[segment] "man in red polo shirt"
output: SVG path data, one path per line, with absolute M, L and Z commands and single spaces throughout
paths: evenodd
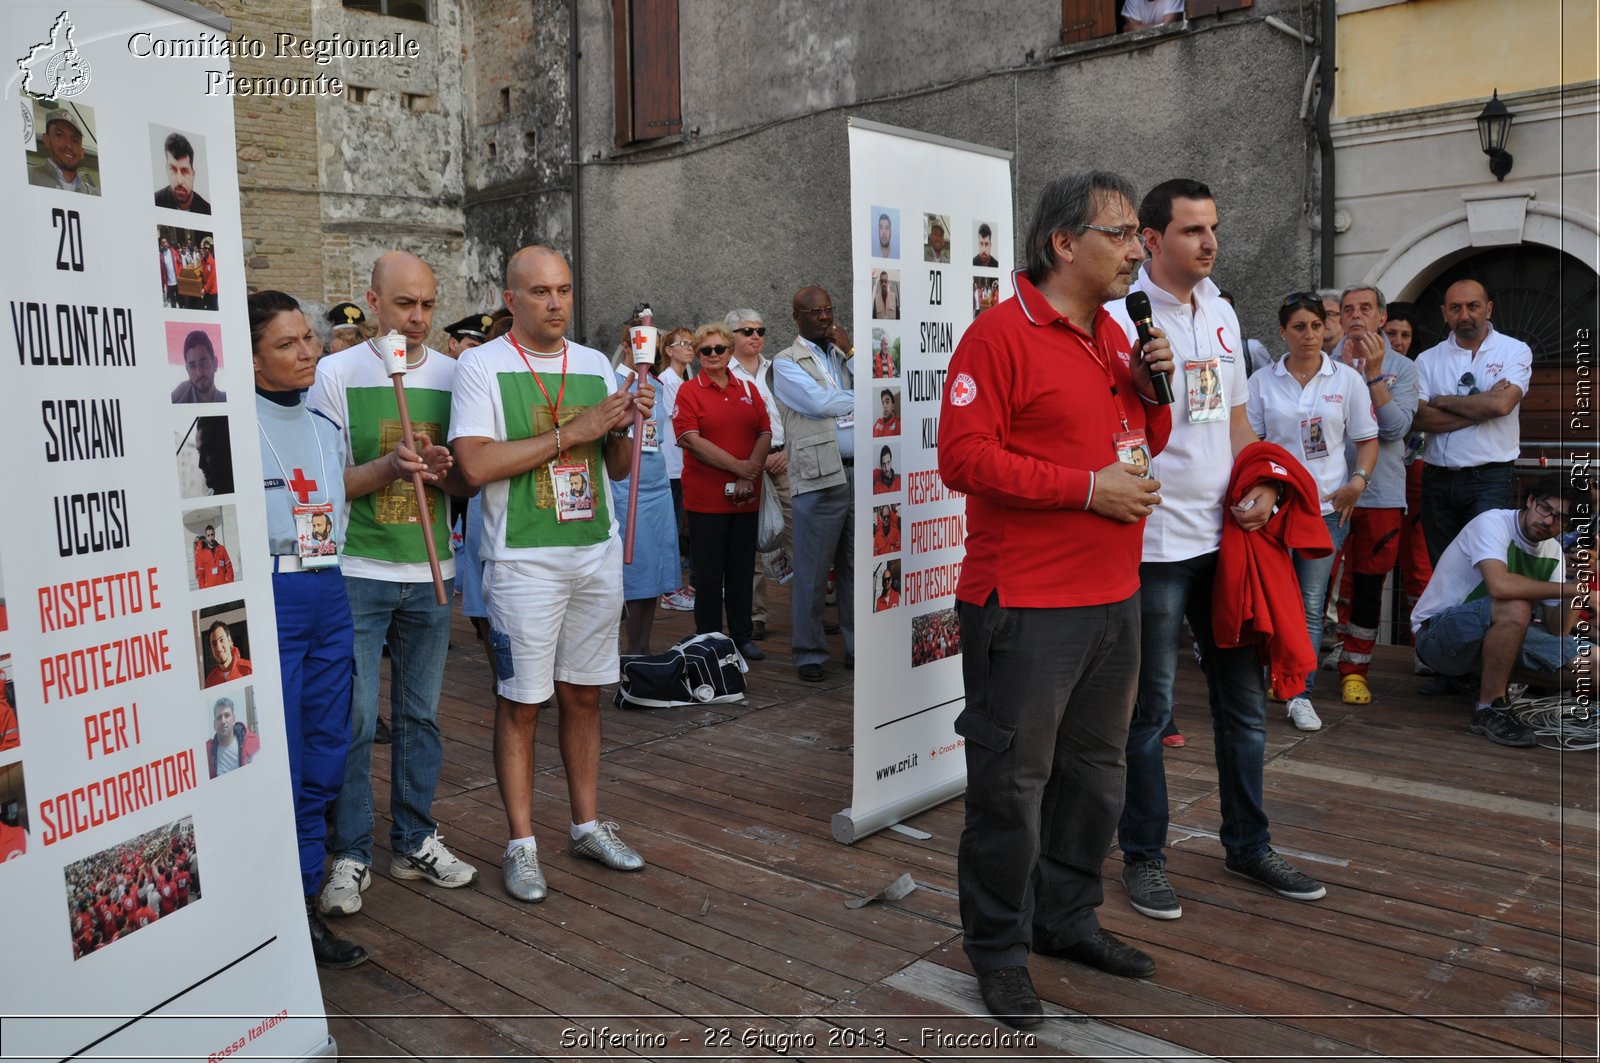
M 229 681 L 251 675 L 253 671 L 252 663 L 239 654 L 231 636 L 231 630 L 225 622 L 219 620 L 213 623 L 207 631 L 207 642 L 214 665 L 207 674 L 203 686 L 207 688 Z
M 1159 486 L 1129 460 L 1143 447 L 1152 456 L 1164 448 L 1171 426 L 1170 407 L 1155 404 L 1151 373 L 1172 371 L 1170 350 L 1159 333 L 1141 356 L 1130 355 L 1127 337 L 1100 304 L 1124 296 L 1142 257 L 1132 187 L 1112 173 L 1061 176 L 1045 186 L 1027 236 L 1027 276 L 1017 275 L 1017 295 L 974 320 L 952 358 L 940 417 L 939 462 L 945 484 L 966 494 L 967 551 L 957 590 L 966 701 L 955 728 L 964 737 L 967 768 L 966 823 L 957 854 L 964 945 L 986 1006 L 1000 1020 L 1025 1029 L 1043 1021 L 1027 966 L 1030 949 L 1129 977 L 1153 975 L 1154 961 L 1100 929 L 1095 910 L 1102 900 L 1101 870 L 1122 803 L 1124 754 L 1140 660 L 1138 578 L 1143 520 L 1160 501 Z

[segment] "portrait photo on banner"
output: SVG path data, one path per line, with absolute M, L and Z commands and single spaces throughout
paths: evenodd
M 155 206 L 194 215 L 210 215 L 212 211 L 210 200 L 210 171 L 206 154 L 205 138 L 198 134 L 152 123 L 149 128 L 151 172 Z
M 974 276 L 972 283 L 973 318 L 975 318 L 984 311 L 993 307 L 1000 301 L 1000 282 L 998 276 Z
M 873 437 L 892 437 L 901 435 L 901 392 L 899 388 L 875 388 L 876 400 L 872 407 L 877 416 L 873 423 L 872 432 Z
M 13 660 L 11 654 L 0 654 L 0 757 L 21 748 L 22 738 L 17 711 L 17 698 Z
M 901 343 L 898 337 L 892 337 L 885 328 L 873 327 L 871 331 L 872 375 L 875 379 L 897 378 L 901 371 Z
M 203 416 L 192 419 L 186 427 L 175 432 L 174 437 L 180 497 L 184 499 L 198 498 L 234 493 L 234 483 L 229 422 L 227 416 Z
M 871 256 L 881 258 L 898 258 L 900 253 L 900 213 L 898 209 L 876 206 L 871 206 L 869 214 Z
M 201 608 L 192 614 L 199 672 L 202 687 L 208 689 L 254 674 L 250 655 L 250 636 L 244 600 L 237 600 Z
M 960 633 L 956 610 L 953 606 L 912 617 L 911 665 L 916 667 L 947 658 L 960 653 Z
M 189 510 L 181 517 L 184 557 L 193 561 L 187 568 L 190 591 L 231 584 L 243 576 L 235 557 L 238 531 L 234 505 Z
M 157 271 L 164 308 L 213 311 L 219 310 L 217 268 L 213 234 L 209 231 L 165 224 L 157 225 L 156 248 L 158 255 Z
M 951 226 L 949 215 L 929 213 L 923 215 L 924 242 L 923 255 L 924 262 L 938 264 L 948 264 L 951 260 L 951 251 L 949 239 Z
M 173 404 L 188 404 L 222 402 L 226 400 L 226 394 L 219 385 L 223 363 L 220 324 L 167 321 L 165 326 L 168 363 L 178 368 L 170 398 Z
M 873 585 L 874 594 L 873 611 L 879 612 L 899 606 L 901 587 L 901 560 L 895 557 L 879 564 L 874 568 Z
M 253 685 L 246 685 L 242 690 L 225 694 L 204 694 L 201 700 L 206 738 L 200 751 L 206 765 L 209 778 L 214 779 L 251 764 L 260 752 L 261 743 Z
M 872 315 L 873 320 L 900 320 L 900 270 L 876 269 L 871 273 Z
M 31 832 L 24 776 L 24 765 L 22 760 L 0 766 L 0 863 L 25 857 Z
M 200 900 L 199 855 L 196 849 L 193 818 L 187 817 L 124 840 L 66 866 L 63 871 L 73 954 L 75 961 L 108 948 L 135 933 L 172 918 Z
M 897 492 L 902 488 L 902 478 L 898 465 L 898 443 L 886 443 L 875 448 L 876 467 L 872 475 L 872 494 L 881 494 Z
M 902 542 L 900 503 L 891 503 L 873 507 L 872 550 L 873 556 L 880 556 L 900 551 Z
M 977 250 L 972 259 L 972 266 L 982 268 L 998 268 L 999 262 L 993 253 L 993 225 L 987 220 L 974 220 L 972 233 L 973 247 Z
M 28 185 L 91 196 L 101 196 L 99 147 L 93 107 L 70 100 L 32 101 L 24 106 L 29 109 L 34 135 L 33 139 L 23 142 Z

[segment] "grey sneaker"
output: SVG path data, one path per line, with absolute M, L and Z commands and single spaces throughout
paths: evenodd
M 359 912 L 362 906 L 361 892 L 371 885 L 370 869 L 358 860 L 350 857 L 340 857 L 334 860 L 317 901 L 317 910 L 323 915 L 350 915 Z
M 575 856 L 595 860 L 614 870 L 625 871 L 637 871 L 644 867 L 645 863 L 641 856 L 618 838 L 616 832 L 617 824 L 613 822 L 600 822 L 595 830 L 570 843 L 569 850 Z
M 1177 919 L 1183 914 L 1177 893 L 1166 875 L 1163 862 L 1153 860 L 1125 863 L 1121 876 L 1129 897 L 1130 904 L 1138 912 L 1151 918 L 1167 920 Z
M 503 882 L 507 893 L 516 899 L 529 902 L 540 902 L 547 896 L 548 887 L 541 870 L 536 849 L 531 845 L 519 845 L 510 849 L 502 858 Z
M 467 886 L 475 880 L 477 873 L 476 868 L 454 856 L 445 846 L 436 829 L 413 853 L 395 856 L 391 864 L 391 875 L 401 879 L 422 879 L 445 888 L 457 888 Z
M 1283 897 L 1303 901 L 1312 901 L 1324 897 L 1327 891 L 1322 884 L 1296 869 L 1277 853 L 1271 849 L 1251 862 L 1236 865 L 1230 860 L 1225 862 L 1225 869 L 1231 873 L 1255 881 Z

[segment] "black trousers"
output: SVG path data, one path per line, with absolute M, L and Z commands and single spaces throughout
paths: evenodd
M 751 640 L 753 634 L 752 613 L 753 578 L 759 517 L 752 505 L 750 513 L 688 513 L 691 566 L 695 583 L 696 604 L 694 610 L 697 633 L 725 631 L 740 646 Z M 724 602 L 726 606 L 727 628 L 722 625 Z
M 1105 605 L 1055 609 L 1001 607 L 994 593 L 983 607 L 959 602 L 966 703 L 954 727 L 964 738 L 967 769 L 966 820 L 958 851 L 959 903 L 967 955 L 978 973 L 1025 964 L 1036 938 L 1062 948 L 1091 936 L 1099 927 L 1095 910 L 1103 899 L 1101 872 L 1122 809 L 1125 780 L 1125 749 L 1141 660 L 1140 601 L 1138 593 L 1123 601 Z

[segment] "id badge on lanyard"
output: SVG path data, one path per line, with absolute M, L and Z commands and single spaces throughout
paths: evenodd
M 1199 423 L 1221 421 L 1228 418 L 1220 370 L 1220 362 L 1214 358 L 1185 362 L 1185 376 L 1188 419 L 1190 423 Z
M 595 516 L 595 501 L 593 485 L 586 462 L 562 462 L 558 460 L 551 463 L 548 467 L 552 480 L 553 494 L 556 501 L 556 514 L 558 522 L 583 521 L 593 520 Z
M 333 503 L 319 503 L 295 504 L 292 509 L 297 538 L 298 556 L 304 569 L 316 569 L 334 566 L 339 563 L 338 545 L 333 534 Z
M 1306 460 L 1328 458 L 1329 450 L 1323 427 L 1323 417 L 1313 416 L 1301 420 L 1302 444 L 1303 453 Z
M 1149 478 L 1151 457 L 1145 432 L 1141 430 L 1128 430 L 1114 434 L 1113 439 L 1118 462 L 1135 466 L 1139 469 L 1138 475 Z

